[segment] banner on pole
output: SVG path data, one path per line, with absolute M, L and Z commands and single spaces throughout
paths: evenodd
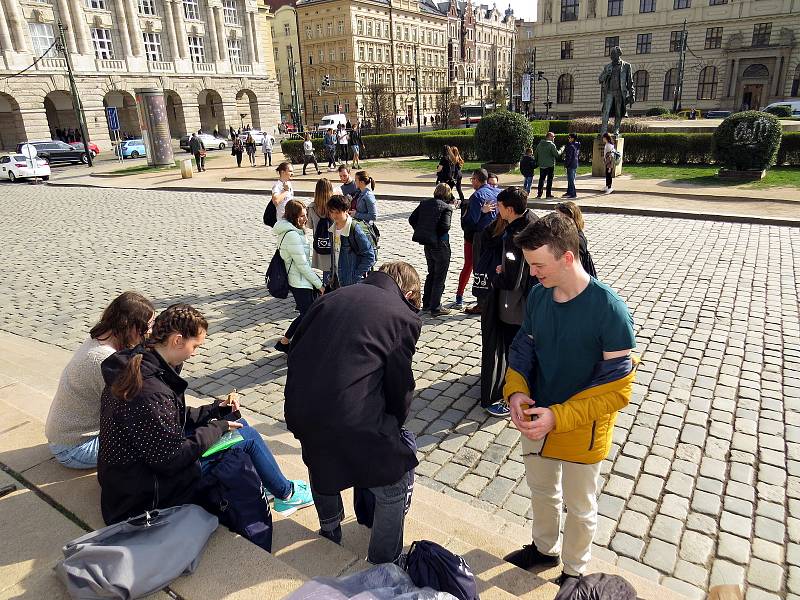
M 118 131 L 120 128 L 119 121 L 118 112 L 116 107 L 106 107 L 106 114 L 109 127 L 110 131 Z
M 522 75 L 521 98 L 523 102 L 531 102 L 531 74 L 526 73 Z

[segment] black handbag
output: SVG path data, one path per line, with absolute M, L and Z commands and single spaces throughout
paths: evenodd
M 277 222 L 277 208 L 275 205 L 275 203 L 270 200 L 267 205 L 265 209 L 263 217 L 263 221 L 266 226 L 273 227 Z

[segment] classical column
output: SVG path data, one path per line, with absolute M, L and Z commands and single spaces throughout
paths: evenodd
M 210 53 L 208 62 L 215 62 L 220 59 L 219 46 L 219 42 L 217 38 L 216 17 L 214 10 L 209 3 L 207 4 L 207 16 L 206 31 L 210 44 Z
M 133 0 L 123 0 L 125 9 L 131 45 L 133 55 L 139 57 L 144 53 L 144 43 L 142 30 L 139 23 L 138 14 L 138 9 Z
M 79 0 L 70 0 L 70 10 L 72 18 L 71 22 L 74 29 L 78 52 L 82 55 L 94 55 L 89 31 L 84 12 Z
M 261 48 L 260 47 L 260 40 L 256 20 L 258 12 L 250 12 L 249 15 L 250 35 L 248 36 L 252 41 L 254 48 L 252 59 L 252 62 L 257 63 L 261 62 L 260 57 Z
M 176 36 L 178 40 L 178 46 L 180 57 L 185 60 L 189 55 L 184 13 L 183 1 L 177 1 L 172 4 L 173 15 L 175 16 L 175 24 Z
M 248 26 L 244 28 L 246 33 L 247 47 L 249 60 L 250 64 L 257 62 L 255 56 L 254 37 L 252 31 L 252 27 Z M 247 24 L 249 25 L 252 17 L 252 13 L 245 13 L 246 17 Z
M 221 6 L 215 6 L 213 9 L 214 17 L 214 21 L 216 25 L 216 30 L 218 42 L 218 51 L 219 61 L 228 62 L 227 40 L 224 27 L 224 19 Z
M 120 34 L 123 46 L 124 54 L 126 56 L 132 55 L 131 41 L 129 31 L 129 27 L 123 0 L 114 0 L 115 16 L 116 19 L 115 24 Z
M 163 0 L 164 6 L 163 22 L 169 39 L 170 52 L 170 56 L 173 61 L 178 58 L 178 43 L 176 35 L 174 23 L 171 12 L 172 0 Z
M 29 48 L 25 33 L 25 20 L 17 0 L 6 0 L 6 10 L 4 11 L 10 26 L 10 32 L 12 32 L 15 39 L 15 45 L 18 52 L 28 52 Z M 64 20 L 68 22 L 69 16 L 69 12 L 65 13 Z
M 0 50 L 13 52 L 14 48 L 12 43 L 10 31 L 7 24 L 5 10 L 2 1 L 0 1 Z

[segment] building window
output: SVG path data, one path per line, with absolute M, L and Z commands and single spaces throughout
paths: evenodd
M 43 56 L 51 47 L 55 41 L 52 25 L 48 23 L 28 23 L 31 37 L 34 54 L 37 56 Z
M 153 16 L 157 14 L 155 4 L 155 0 L 139 0 L 138 4 L 138 8 L 139 14 Z
M 798 65 L 795 70 L 793 80 L 792 79 L 791 96 L 794 97 L 798 97 L 800 94 L 800 65 Z
M 711 6 L 722 5 L 727 4 L 728 0 L 709 0 L 709 6 Z
M 575 21 L 578 19 L 579 5 L 579 0 L 561 0 L 561 21 Z
M 327 33 L 328 37 L 332 37 L 333 33 L 333 25 L 332 23 L 328 23 L 327 26 Z
M 691 7 L 691 0 L 674 0 L 674 4 L 673 7 L 675 10 L 682 9 L 686 9 Z
M 683 31 L 672 31 L 670 36 L 669 52 L 680 52 L 682 48 L 683 44 Z
M 706 32 L 705 41 L 705 49 L 716 49 L 721 48 L 723 27 L 714 27 L 712 28 L 707 28 Z
M 358 20 L 357 23 L 357 34 L 359 35 L 363 35 L 364 31 L 364 25 L 362 20 Z
M 291 30 L 289 24 L 284 24 L 284 36 L 288 36 L 287 37 L 291 35 Z
M 92 28 L 91 30 L 92 40 L 96 58 L 103 60 L 109 60 L 114 58 L 111 37 L 111 31 L 107 29 Z
M 191 20 L 199 20 L 199 5 L 198 0 L 183 0 L 184 14 L 186 19 Z
M 633 80 L 635 91 L 636 102 L 643 102 L 648 100 L 649 90 L 649 73 L 643 69 L 635 72 Z
M 156 33 L 145 32 L 143 35 L 145 54 L 149 62 L 161 62 L 163 59 L 161 44 L 160 34 Z
M 761 23 L 759 24 L 755 24 L 753 29 L 752 44 L 753 47 L 765 47 L 769 45 L 772 25 L 771 23 Z
M 573 58 L 573 40 L 567 41 L 561 41 L 561 59 L 565 60 Z
M 373 25 L 371 21 L 367 21 L 367 36 L 370 36 L 370 38 L 373 34 Z
M 648 54 L 651 52 L 652 40 L 652 33 L 647 33 L 643 34 L 637 34 L 636 50 L 636 54 Z
M 324 51 L 321 47 L 318 51 L 319 60 L 319 64 L 325 63 L 324 62 Z
M 338 32 L 340 35 L 344 34 L 344 22 L 340 20 L 338 23 Z
M 663 101 L 671 101 L 674 99 L 677 80 L 677 69 L 673 68 L 667 71 L 664 78 L 664 84 L 662 98 Z
M 711 100 L 716 98 L 716 89 L 718 84 L 717 71 L 716 67 L 712 66 L 706 66 L 701 70 L 698 82 L 697 99 L 700 100 Z
M 365 58 L 364 57 L 365 53 L 364 51 L 364 47 L 360 45 L 358 49 L 358 53 L 359 61 L 363 62 Z
M 198 36 L 188 36 L 188 43 L 190 58 L 193 63 L 205 63 L 204 44 L 203 38 Z
M 623 9 L 623 0 L 608 0 L 608 11 L 607 16 L 618 16 L 622 15 Z
M 222 4 L 223 6 L 223 13 L 224 23 L 230 25 L 239 25 L 239 21 L 237 9 L 236 4 L 236 0 L 223 0 Z
M 343 62 L 345 62 L 347 57 L 345 48 L 341 48 L 340 51 L 340 60 Z
M 105 10 L 106 8 L 105 0 L 87 0 L 86 4 L 88 8 L 92 9 L 96 9 Z
M 371 47 L 369 47 L 368 50 L 368 61 L 370 62 L 374 62 L 374 49 Z
M 335 62 L 335 48 L 331 48 L 329 51 L 329 62 Z
M 656 11 L 656 0 L 640 0 L 640 6 L 639 13 L 651 13 Z
M 316 36 L 317 38 L 321 38 L 322 36 L 322 26 L 321 24 L 317 24 L 316 27 Z
M 557 85 L 557 104 L 571 104 L 573 101 L 573 91 L 574 87 L 572 74 L 563 74 L 558 78 Z
M 619 36 L 613 36 L 611 37 L 606 37 L 605 39 L 604 56 L 610 56 L 610 52 L 612 48 L 619 46 Z
M 240 39 L 228 38 L 227 41 L 227 48 L 230 61 L 233 64 L 241 64 L 242 60 L 242 56 L 241 43 Z

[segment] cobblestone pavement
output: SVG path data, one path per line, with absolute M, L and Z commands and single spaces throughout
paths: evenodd
M 604 464 L 596 551 L 629 569 L 692 595 L 717 583 L 748 583 L 747 600 L 800 597 L 800 332 L 798 328 L 798 277 L 800 273 L 800 229 L 628 216 L 587 215 L 587 231 L 601 278 L 618 290 L 634 312 L 641 364 L 632 403 L 619 415 L 612 454 Z M 274 238 L 261 223 L 263 198 L 238 195 L 82 190 L 0 184 L 0 238 L 3 242 L 0 293 L 0 329 L 72 349 L 79 344 L 105 304 L 117 293 L 132 287 L 146 293 L 161 307 L 180 300 L 197 305 L 213 322 L 206 346 L 185 371 L 195 393 L 214 396 L 238 387 L 248 407 L 280 421 L 286 358 L 271 348 L 294 314 L 291 303 L 266 297 L 262 274 L 274 248 Z M 505 420 L 489 419 L 477 408 L 480 336 L 477 318 L 457 315 L 440 319 L 426 319 L 415 362 L 418 389 L 409 424 L 419 435 L 422 481 L 520 522 L 531 516 L 517 434 Z M 422 247 L 411 243 L 406 219 L 413 206 L 407 202 L 381 203 L 382 259 L 404 258 L 423 270 Z M 460 260 L 453 258 L 446 296 L 452 298 Z M 453 249 L 462 248 L 460 231 L 452 239 Z

